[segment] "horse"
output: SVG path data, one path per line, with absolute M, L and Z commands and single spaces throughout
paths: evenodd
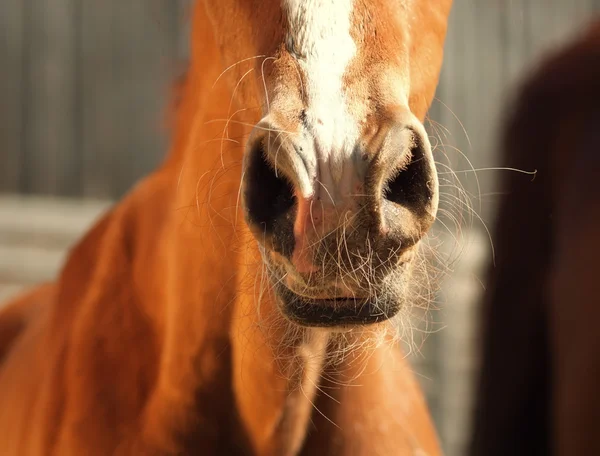
M 507 167 L 538 171 L 532 180 L 515 173 L 506 179 L 495 231 L 496 266 L 490 269 L 490 278 L 482 312 L 483 332 L 482 366 L 476 399 L 470 455 L 476 456 L 552 454 L 558 456 L 600 454 L 600 443 L 596 429 L 600 417 L 598 328 L 597 258 L 600 253 L 600 192 L 595 184 L 600 172 L 600 138 L 597 127 L 600 117 L 600 21 L 596 20 L 591 27 L 542 61 L 523 83 L 505 121 L 501 151 Z
M 17 299 L 0 313 L 0 453 L 4 455 L 317 455 L 437 455 L 441 451 L 422 393 L 397 342 L 398 318 L 414 299 L 421 242 L 437 215 L 438 183 L 431 147 L 422 123 L 434 96 L 442 63 L 450 0 L 265 0 L 197 0 L 192 7 L 191 61 L 175 97 L 170 151 L 163 163 L 106 213 L 72 249 L 58 279 Z

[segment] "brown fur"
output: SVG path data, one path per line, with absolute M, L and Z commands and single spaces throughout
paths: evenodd
M 355 352 L 336 364 L 328 363 L 329 338 L 309 329 L 297 340 L 290 338 L 287 325 L 264 323 L 284 321 L 270 293 L 266 293 L 257 312 L 257 284 L 261 279 L 262 260 L 240 213 L 238 196 L 244 139 L 259 118 L 262 100 L 261 60 L 234 65 L 241 58 L 259 54 L 280 56 L 265 67 L 268 91 L 282 82 L 286 88 L 293 74 L 278 49 L 282 31 L 281 13 L 268 1 L 197 2 L 194 13 L 192 61 L 178 100 L 172 151 L 164 165 L 140 183 L 95 226 L 72 251 L 58 281 L 19 299 L 0 312 L 0 453 L 4 455 L 172 455 L 176 454 L 231 455 L 340 455 L 439 454 L 436 438 L 420 391 L 401 352 L 387 345 Z M 433 96 L 440 67 L 449 1 L 416 1 L 398 22 L 412 41 L 394 53 L 389 35 L 399 33 L 382 21 L 391 6 L 383 0 L 356 2 L 373 11 L 379 39 L 361 46 L 382 61 L 395 54 L 402 66 L 409 61 L 410 109 L 421 121 Z M 357 330 L 350 336 L 358 346 L 368 338 L 369 332 Z M 232 94 L 238 80 L 251 65 L 256 71 Z M 223 120 L 244 107 L 225 131 Z M 355 69 L 352 78 L 365 80 L 364 67 Z M 229 36 L 220 33 L 224 24 L 236 24 Z
M 598 342 L 599 297 L 597 288 L 600 220 L 600 192 L 597 185 L 600 174 L 600 105 L 600 21 L 581 37 L 544 61 L 522 87 L 504 133 L 503 153 L 507 166 L 528 170 L 538 169 L 534 180 L 514 174 L 505 183 L 506 193 L 500 211 L 495 233 L 496 267 L 491 270 L 491 279 L 484 310 L 484 356 L 471 454 L 475 456 L 514 455 L 553 455 L 562 456 L 600 454 L 597 426 L 600 421 L 600 353 Z

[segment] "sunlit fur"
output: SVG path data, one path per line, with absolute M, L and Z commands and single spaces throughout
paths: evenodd
M 600 188 L 597 183 L 600 171 L 600 20 L 596 19 L 591 26 L 539 62 L 519 88 L 507 114 L 502 136 L 501 153 L 505 166 L 537 170 L 536 178 L 515 174 L 507 175 L 503 183 L 503 195 L 494 232 L 496 263 L 490 267 L 488 284 L 482 314 L 483 331 L 481 372 L 473 422 L 474 430 L 469 456 L 484 456 L 548 454 L 559 456 L 600 454 L 598 419 L 600 411 L 600 347 L 598 343 L 598 323 L 600 308 L 598 288 L 598 258 L 600 254 Z
M 283 12 L 303 7 L 299 1 L 197 1 L 193 11 L 192 58 L 178 95 L 171 152 L 162 166 L 139 184 L 86 234 L 71 252 L 58 280 L 18 299 L 0 313 L 0 455 L 168 455 L 173 454 L 340 455 L 439 455 L 437 440 L 419 388 L 401 351 L 396 346 L 398 322 L 336 330 L 295 327 L 281 312 L 273 290 L 277 277 L 268 271 L 277 265 L 259 252 L 260 232 L 248 230 L 241 205 L 242 165 L 246 142 L 254 125 L 269 115 L 280 128 L 275 136 L 298 128 L 298 113 L 316 103 L 315 114 L 325 110 L 319 99 L 319 54 L 302 69 L 294 53 L 306 53 L 314 36 L 306 41 L 289 31 L 292 15 Z M 371 132 L 383 125 L 390 110 L 420 128 L 437 86 L 450 0 L 335 0 L 349 12 L 349 34 L 357 49 L 339 57 L 348 67 L 341 72 L 343 95 L 328 93 L 336 100 L 345 100 L 337 119 L 367 119 L 362 127 Z M 403 266 L 388 264 L 397 279 L 382 289 L 408 304 L 430 291 L 425 280 L 396 268 L 423 270 L 422 242 L 408 248 Z M 348 133 L 324 130 L 315 139 L 331 145 L 331 183 L 339 182 L 345 148 L 336 146 Z M 407 224 L 420 240 L 433 219 L 431 214 L 411 218 L 407 212 Z M 315 184 L 310 177 L 293 182 L 308 195 Z M 348 42 L 332 24 L 332 44 Z M 354 273 L 369 284 L 369 268 Z M 319 30 L 328 25 L 316 21 L 308 29 Z M 306 5 L 325 5 L 329 2 L 309 1 Z M 373 252 L 367 249 L 361 254 L 371 260 Z

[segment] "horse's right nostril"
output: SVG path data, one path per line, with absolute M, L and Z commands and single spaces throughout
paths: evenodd
M 425 211 L 430 205 L 436 189 L 434 188 L 431 164 L 426 149 L 425 139 L 415 132 L 411 130 L 411 134 L 409 150 L 410 158 L 409 162 L 400 170 L 396 171 L 387 182 L 384 188 L 383 195 L 384 199 L 400 205 L 405 206 L 414 211 Z
M 407 248 L 418 242 L 429 229 L 435 219 L 438 201 L 438 183 L 430 145 L 424 129 L 416 122 L 410 125 L 399 123 L 397 129 L 391 132 L 388 143 L 380 152 L 381 164 L 372 170 L 381 180 L 377 196 L 380 202 L 379 221 L 383 230 L 390 239 L 394 239 Z
M 286 177 L 279 173 L 267 159 L 263 139 L 257 141 L 249 151 L 248 160 L 244 178 L 245 182 L 244 197 L 248 220 L 267 232 L 272 232 L 278 219 L 288 213 L 295 203 L 293 187 Z

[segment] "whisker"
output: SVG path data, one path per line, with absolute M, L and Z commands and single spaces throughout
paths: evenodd
M 251 60 L 265 57 L 265 55 L 260 55 L 256 56 L 245 58 L 229 66 L 219 74 L 219 75 L 213 84 L 210 90 L 214 89 L 214 88 L 222 76 L 226 73 L 231 69 L 240 64 Z

